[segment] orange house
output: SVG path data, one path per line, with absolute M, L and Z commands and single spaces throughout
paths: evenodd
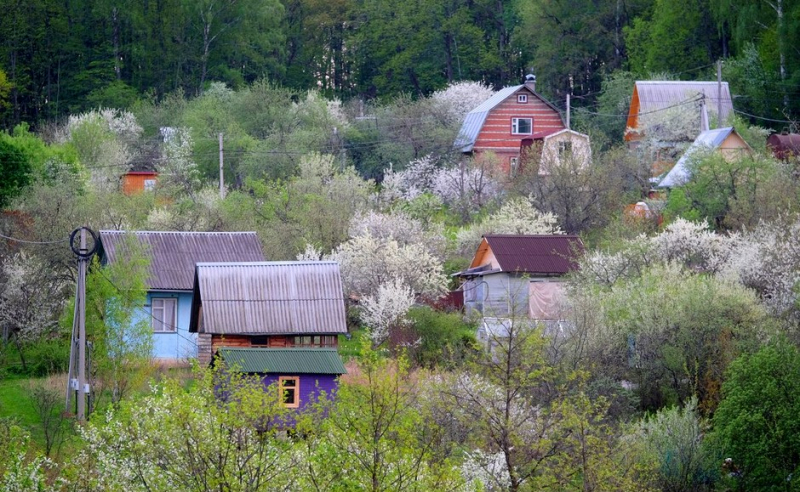
M 157 181 L 158 173 L 154 171 L 130 171 L 122 176 L 122 192 L 127 195 L 131 195 L 154 190 Z

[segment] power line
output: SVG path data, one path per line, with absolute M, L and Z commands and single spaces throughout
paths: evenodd
M 35 244 L 39 245 L 56 244 L 61 243 L 69 241 L 69 238 L 65 238 L 60 240 L 48 241 L 31 241 L 12 237 L 0 234 L 0 238 L 16 242 L 27 244 Z
M 750 117 L 765 121 L 780 123 L 784 123 L 795 124 L 800 120 L 795 121 L 789 120 L 785 120 L 773 119 L 759 116 L 751 114 L 738 110 L 734 109 L 734 112 L 740 114 Z

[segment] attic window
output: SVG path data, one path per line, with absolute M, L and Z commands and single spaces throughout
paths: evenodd
M 558 147 L 559 157 L 564 157 L 567 155 L 572 153 L 572 142 L 570 141 L 561 141 L 558 143 Z
M 532 134 L 532 118 L 512 118 L 512 134 Z
M 517 102 L 520 103 L 527 103 L 528 101 L 528 99 L 527 94 L 519 94 L 517 97 Z

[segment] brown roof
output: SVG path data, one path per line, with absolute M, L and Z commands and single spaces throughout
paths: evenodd
M 221 263 L 197 263 L 190 328 L 190 332 L 221 334 L 334 334 L 346 332 L 345 302 L 338 263 L 330 261 L 292 262 Z
M 500 266 L 502 272 L 515 272 L 544 275 L 562 275 L 577 268 L 577 256 L 583 252 L 583 245 L 579 237 L 574 235 L 488 235 L 484 238 Z
M 184 232 L 118 231 L 100 230 L 101 254 L 104 263 L 113 263 L 117 258 L 119 249 L 128 234 L 134 235 L 146 248 L 151 253 L 150 276 L 147 282 L 151 290 L 192 290 L 196 263 L 205 262 L 265 261 L 256 232 Z

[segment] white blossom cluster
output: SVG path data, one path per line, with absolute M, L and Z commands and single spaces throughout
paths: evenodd
M 639 275 L 644 268 L 657 263 L 674 263 L 695 272 L 713 274 L 724 280 L 737 282 L 758 292 L 765 306 L 774 316 L 788 315 L 797 316 L 797 287 L 800 283 L 800 221 L 764 223 L 753 230 L 742 233 L 722 234 L 715 233 L 709 229 L 707 224 L 678 219 L 667 227 L 662 233 L 649 237 L 642 235 L 626 242 L 622 248 L 616 251 L 594 251 L 583 256 L 578 277 L 604 285 L 612 285 L 619 279 Z
M 507 490 L 511 482 L 504 453 L 485 453 L 478 448 L 470 452 L 466 452 L 465 456 L 460 468 L 461 474 L 468 484 L 475 488 L 489 492 Z
M 390 333 L 390 329 L 404 326 L 409 321 L 405 318 L 409 310 L 413 306 L 415 299 L 414 292 L 400 279 L 393 279 L 378 286 L 377 294 L 365 296 L 362 300 L 362 309 L 361 318 L 363 323 L 369 328 L 373 346 L 377 347 L 387 340 Z
M 508 201 L 496 212 L 487 217 L 479 223 L 463 229 L 457 233 L 457 250 L 462 254 L 468 255 L 474 253 L 480 242 L 482 236 L 489 234 L 512 234 L 525 235 L 548 234 L 564 234 L 559 227 L 557 217 L 551 213 L 542 213 L 533 206 L 530 200 L 515 198 Z
M 493 95 L 494 91 L 489 87 L 481 82 L 467 81 L 460 81 L 449 84 L 445 89 L 433 93 L 430 97 L 433 103 L 444 110 L 447 116 L 447 122 L 450 124 L 460 124 L 464 119 L 467 113 L 474 109 Z
M 383 239 L 375 237 L 370 234 L 364 234 L 353 237 L 340 245 L 325 258 L 339 262 L 345 289 L 350 293 L 360 296 L 376 294 L 379 286 L 395 279 L 401 280 L 417 294 L 436 297 L 445 291 L 448 280 L 443 271 L 443 266 L 440 260 L 428 252 L 424 246 L 418 243 L 402 244 L 393 238 Z
M 419 244 L 426 248 L 428 252 L 440 259 L 444 259 L 447 246 L 442 225 L 437 222 L 430 223 L 428 228 L 424 227 L 421 221 L 415 219 L 401 211 L 393 211 L 389 213 L 371 211 L 358 211 L 351 220 L 349 232 L 350 237 L 369 235 L 381 240 L 395 239 L 400 245 Z
M 3 259 L 2 270 L 5 283 L 0 285 L 0 324 L 10 329 L 22 343 L 40 339 L 57 328 L 58 322 L 57 318 L 63 307 L 63 297 L 54 294 L 64 287 L 60 281 L 50 279 L 44 275 L 36 258 L 23 251 Z
M 480 166 L 463 164 L 455 167 L 439 167 L 431 156 L 425 156 L 410 163 L 405 170 L 396 172 L 390 169 L 384 175 L 381 200 L 387 203 L 393 203 L 400 200 L 412 200 L 425 193 L 431 194 L 450 206 L 466 206 L 472 209 L 476 209 L 499 198 L 503 192 L 503 187 L 487 170 Z

